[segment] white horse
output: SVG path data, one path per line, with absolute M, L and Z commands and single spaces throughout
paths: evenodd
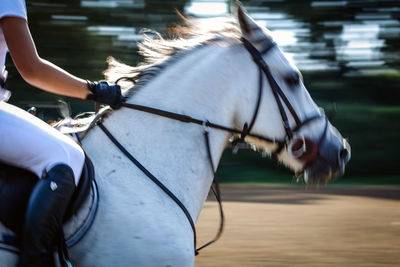
M 272 38 L 267 30 L 257 25 L 239 6 L 237 17 L 227 18 L 190 20 L 187 27 L 176 28 L 173 33 L 181 37 L 167 41 L 156 35 L 154 39 L 146 38 L 140 45 L 141 51 L 147 59 L 149 64 L 134 68 L 112 61 L 106 75 L 110 80 L 129 75 L 134 80 L 140 80 L 134 93 L 130 92 L 127 103 L 136 103 L 190 116 L 236 129 L 242 129 L 243 125 L 251 120 L 258 100 L 259 69 L 239 37 L 245 37 L 256 49 L 261 50 L 272 43 Z M 195 260 L 193 231 L 183 211 L 115 146 L 99 127 L 94 127 L 83 140 L 83 145 L 94 164 L 100 196 L 100 202 L 97 216 L 91 228 L 81 241 L 70 249 L 72 264 L 80 267 L 141 266 L 193 266 Z M 302 122 L 317 115 L 316 119 L 311 120 L 294 132 L 292 138 L 287 137 L 278 105 L 269 81 L 263 73 L 262 77 L 263 85 L 258 115 L 246 141 L 253 144 L 260 150 L 271 152 L 277 150 L 277 144 L 268 142 L 256 136 L 265 136 L 278 140 L 290 139 L 276 157 L 296 172 L 305 171 L 309 181 L 325 182 L 342 173 L 350 155 L 349 146 L 336 129 L 327 121 L 306 90 L 294 65 L 289 62 L 277 46 L 273 46 L 263 56 L 275 80 Z M 210 167 L 202 126 L 186 123 L 123 107 L 105 118 L 103 123 L 119 142 L 168 188 L 184 205 L 195 222 L 206 199 L 213 177 L 214 170 Z M 209 128 L 209 137 L 213 165 L 217 166 L 223 151 L 232 136 L 231 132 Z M 297 153 L 302 149 L 309 149 L 307 141 L 313 143 L 312 149 L 317 149 L 312 161 L 306 163 Z M 1 251 L 0 256 L 0 266 L 14 266 L 16 260 L 14 255 Z M 288 107 L 284 106 L 290 128 L 294 130 L 296 123 Z

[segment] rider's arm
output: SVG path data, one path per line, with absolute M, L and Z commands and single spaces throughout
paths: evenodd
M 41 58 L 38 54 L 27 24 L 26 20 L 16 17 L 5 17 L 0 20 L 0 24 L 11 56 L 19 72 L 25 81 L 36 87 L 53 93 L 85 99 L 90 92 L 85 80 L 79 78 L 72 75 L 53 64 Z

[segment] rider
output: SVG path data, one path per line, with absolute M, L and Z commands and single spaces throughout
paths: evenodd
M 27 210 L 23 232 L 22 251 L 19 265 L 40 267 L 54 266 L 52 251 L 54 238 L 62 222 L 65 211 L 69 201 L 79 180 L 83 166 L 84 154 L 80 146 L 41 120 L 13 105 L 6 103 L 10 95 L 9 91 L 5 90 L 5 81 L 7 74 L 5 67 L 5 59 L 7 51 L 9 51 L 15 66 L 25 81 L 34 86 L 49 92 L 84 99 L 88 99 L 108 104 L 115 108 L 120 107 L 122 100 L 121 91 L 118 85 L 109 85 L 105 82 L 89 82 L 74 76 L 51 63 L 39 57 L 30 33 L 27 22 L 27 16 L 25 0 L 1 0 L 0 15 L 0 155 L 0 161 L 12 165 L 30 170 L 40 178 L 30 197 Z

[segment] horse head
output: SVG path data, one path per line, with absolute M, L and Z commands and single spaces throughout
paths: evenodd
M 234 4 L 236 16 L 227 18 L 205 19 L 184 19 L 189 27 L 175 27 L 168 32 L 178 38 L 165 40 L 158 33 L 154 39 L 147 35 L 139 45 L 139 52 L 147 59 L 147 65 L 131 67 L 109 59 L 110 67 L 105 73 L 108 80 L 112 81 L 126 79 L 136 84 L 134 88 L 146 87 L 146 93 L 141 90 L 134 100 L 150 105 L 157 105 L 171 111 L 178 110 L 188 113 L 191 109 L 207 120 L 215 120 L 223 124 L 230 123 L 229 127 L 237 133 L 237 129 L 242 129 L 239 140 L 253 144 L 259 149 L 267 152 L 276 157 L 298 174 L 304 173 L 305 180 L 309 183 L 327 182 L 344 173 L 345 164 L 349 161 L 351 152 L 349 144 L 331 124 L 322 110 L 313 101 L 304 85 L 299 71 L 274 42 L 270 31 L 256 23 L 239 4 Z M 186 93 L 184 88 L 191 88 L 191 94 Z M 173 65 L 174 69 L 169 72 L 167 67 Z M 173 101 L 164 101 L 173 95 Z M 168 91 L 158 89 L 163 87 L 168 87 Z M 223 150 L 224 144 L 221 144 L 219 151 Z
M 248 78 L 248 86 L 253 87 L 262 87 L 262 96 L 253 88 L 252 93 L 244 92 L 251 95 L 242 96 L 237 109 L 236 126 L 249 125 L 248 121 L 253 112 L 253 120 L 250 125 L 252 135 L 247 136 L 246 141 L 253 144 L 260 150 L 264 150 L 275 156 L 286 165 L 298 174 L 303 173 L 305 181 L 309 183 L 324 183 L 344 174 L 345 165 L 350 159 L 351 151 L 349 143 L 329 121 L 322 110 L 313 101 L 303 83 L 302 77 L 298 69 L 285 55 L 274 42 L 270 32 L 265 28 L 259 25 L 246 13 L 242 7 L 237 6 L 237 15 L 242 35 L 242 42 L 248 51 L 241 51 L 247 55 L 247 67 L 242 64 L 241 70 Z M 274 142 L 273 146 L 257 136 L 269 136 Z M 255 78 L 256 68 L 262 72 L 262 77 Z M 256 113 L 253 109 L 257 102 Z

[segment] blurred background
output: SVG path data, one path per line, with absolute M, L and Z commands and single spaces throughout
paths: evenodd
M 356 0 L 340 1 L 284 0 L 242 0 L 243 5 L 256 20 L 270 29 L 279 45 L 295 62 L 303 74 L 306 86 L 317 103 L 328 111 L 335 105 L 338 113 L 332 122 L 350 142 L 352 149 L 352 157 L 345 176 L 334 183 L 357 184 L 400 184 L 399 166 L 400 132 L 400 2 L 393 0 Z M 29 25 L 40 55 L 72 73 L 86 79 L 99 80 L 103 78 L 102 72 L 107 66 L 104 59 L 110 55 L 130 65 L 135 65 L 142 60 L 137 54 L 136 42 L 141 40 L 140 29 L 151 28 L 163 33 L 166 28 L 180 23 L 175 9 L 189 16 L 204 17 L 229 15 L 230 1 L 136 0 L 27 0 Z M 242 150 L 234 156 L 228 148 L 224 154 L 218 171 L 220 179 L 224 182 L 296 183 L 292 173 L 278 163 L 249 150 Z M 57 119 L 61 117 L 57 108 L 57 100 L 62 98 L 33 88 L 24 82 L 8 57 L 6 66 L 9 71 L 8 87 L 13 93 L 10 102 L 26 109 L 31 106 L 38 107 L 38 116 L 46 120 Z M 63 97 L 71 106 L 73 115 L 93 109 L 93 103 Z

